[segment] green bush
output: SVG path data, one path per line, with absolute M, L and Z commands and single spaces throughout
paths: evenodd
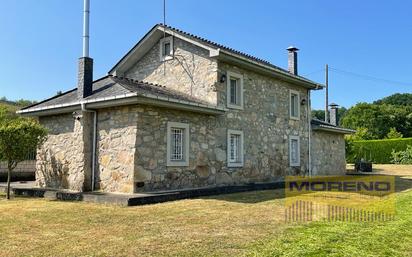
M 392 153 L 392 163 L 397 164 L 412 164 L 412 145 L 408 145 L 406 150 L 404 151 L 397 151 L 393 150 Z
M 412 138 L 400 138 L 396 139 L 370 140 L 363 140 L 355 141 L 351 142 L 351 151 L 347 153 L 347 163 L 353 163 L 357 160 L 363 159 L 375 163 L 384 164 L 388 164 L 392 163 L 392 152 L 406 151 L 408 145 L 412 145 Z

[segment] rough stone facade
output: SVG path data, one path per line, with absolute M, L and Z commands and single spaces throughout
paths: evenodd
M 212 104 L 216 105 L 216 99 L 215 84 L 217 80 L 217 60 L 209 57 L 209 52 L 199 47 L 177 38 L 174 38 L 173 49 L 174 47 L 174 54 L 173 59 L 164 62 L 160 60 L 159 54 L 160 48 L 159 43 L 154 45 L 154 47 L 140 60 L 131 68 L 124 73 L 125 77 L 132 78 L 138 80 L 162 85 L 172 89 L 176 89 L 182 92 Z
M 136 137 L 137 127 L 140 122 L 138 120 L 138 114 L 135 107 L 129 106 L 110 109 L 103 109 L 98 112 L 97 135 L 97 163 L 96 188 L 108 192 L 114 192 L 133 193 L 134 187 L 134 166 L 136 155 L 136 146 L 137 142 Z
M 164 85 L 216 105 L 227 107 L 226 83 L 219 83 L 219 77 L 223 74 L 234 72 L 243 76 L 243 110 L 229 108 L 223 115 L 209 115 L 143 105 L 131 105 L 97 110 L 96 188 L 108 192 L 121 192 L 128 193 L 160 190 L 273 181 L 280 180 L 287 175 L 307 174 L 309 167 L 309 155 L 308 90 L 304 88 L 267 76 L 222 62 L 208 56 L 209 52 L 176 38 L 174 38 L 174 58 L 163 63 L 159 57 L 159 44 L 155 45 L 146 55 L 124 74 L 126 77 Z M 37 170 L 38 185 L 66 188 L 85 191 L 90 183 L 91 114 L 87 113 L 79 120 L 74 120 L 72 115 L 61 115 L 41 118 L 40 122 L 49 129 L 50 135 L 46 143 L 38 153 Z M 316 174 L 329 174 L 328 172 L 342 172 L 345 160 L 343 136 L 329 133 L 313 132 L 312 163 Z M 167 167 L 167 122 L 177 122 L 189 124 L 190 137 L 189 154 L 189 165 L 182 167 Z M 227 130 L 242 130 L 244 137 L 244 167 L 227 167 Z M 292 168 L 289 164 L 289 136 L 300 136 L 300 166 Z M 289 110 L 290 90 L 297 91 L 301 100 L 305 99 L 306 103 L 297 103 L 300 107 L 300 118 L 296 120 L 290 118 Z
M 312 159 L 312 171 L 314 175 L 344 175 L 346 171 L 345 149 L 345 145 L 344 136 L 341 134 L 332 133 L 323 131 L 312 131 L 312 153 L 311 151 Z
M 92 127 L 90 113 L 84 113 L 78 116 L 79 119 L 75 119 L 72 114 L 67 114 L 43 117 L 39 118 L 40 123 L 48 130 L 49 134 L 47 140 L 37 152 L 36 173 L 36 180 L 38 185 L 42 187 L 60 188 L 78 191 L 90 190 L 91 168 L 91 131 Z

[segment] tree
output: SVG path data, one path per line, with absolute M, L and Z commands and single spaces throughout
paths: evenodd
M 403 134 L 403 136 L 408 137 L 412 136 L 412 107 L 383 104 L 377 104 L 359 103 L 352 107 L 346 112 L 345 116 L 341 121 L 343 126 L 348 128 L 357 129 L 361 127 L 367 128 L 371 136 L 371 139 L 382 139 L 386 137 L 392 127 L 394 128 L 399 132 Z
M 374 102 L 374 104 L 387 104 L 401 106 L 412 106 L 412 94 L 408 93 L 402 93 L 404 94 L 398 93 L 397 93 L 390 96 L 386 97 L 383 98 Z
M 10 199 L 10 184 L 12 171 L 16 167 L 18 163 L 24 160 L 29 152 L 33 151 L 45 141 L 48 132 L 40 124 L 33 120 L 24 119 L 20 118 L 5 122 L 0 123 L 0 160 L 7 162 L 8 171 L 7 186 L 7 199 Z
M 402 133 L 399 132 L 395 129 L 397 128 L 392 128 L 394 127 L 390 128 L 390 130 L 387 135 L 386 138 L 391 139 L 401 138 L 403 137 Z

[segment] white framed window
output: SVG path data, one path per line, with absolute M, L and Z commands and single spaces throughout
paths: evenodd
M 300 118 L 300 98 L 299 93 L 298 91 L 290 90 L 289 104 L 290 108 L 290 118 L 293 119 L 299 120 Z
M 289 136 L 289 154 L 290 166 L 294 167 L 299 166 L 300 166 L 300 140 L 299 136 Z
M 162 61 L 168 60 L 173 58 L 173 40 L 171 36 L 163 38 L 162 38 L 159 45 L 160 47 L 159 52 L 161 62 Z
M 242 131 L 234 130 L 228 130 L 227 137 L 227 159 L 228 167 L 243 167 L 244 160 L 243 139 L 243 133 Z
M 227 71 L 227 105 L 229 108 L 238 109 L 243 109 L 243 76 L 240 74 L 235 73 Z
M 167 127 L 167 166 L 189 166 L 189 124 L 184 123 L 172 122 L 168 122 Z

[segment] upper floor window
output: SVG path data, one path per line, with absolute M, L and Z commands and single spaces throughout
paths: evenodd
M 244 153 L 243 148 L 243 133 L 242 131 L 232 130 L 228 130 L 227 155 L 228 163 L 228 167 L 242 167 L 243 165 L 243 157 Z
M 241 74 L 237 74 L 232 72 L 227 72 L 227 105 L 229 108 L 242 109 L 243 109 L 243 77 Z
M 289 150 L 290 166 L 300 166 L 300 140 L 299 136 L 290 136 L 289 139 Z
M 300 101 L 299 92 L 291 90 L 290 91 L 290 104 L 289 102 L 290 108 L 290 118 L 299 120 L 300 118 Z
M 188 166 L 189 162 L 189 124 L 173 122 L 168 122 L 167 129 L 167 166 Z
M 172 37 L 168 36 L 170 37 L 162 38 L 160 41 L 160 52 L 159 50 L 160 56 L 160 60 L 162 61 L 171 59 L 173 55 L 173 42 Z

